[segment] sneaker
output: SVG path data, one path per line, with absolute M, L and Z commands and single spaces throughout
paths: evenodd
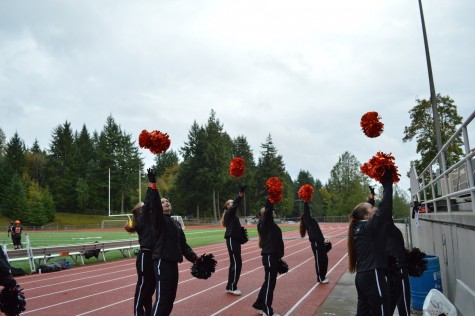
M 241 291 L 237 289 L 236 290 L 232 291 L 234 290 L 227 290 L 227 293 L 234 295 L 239 296 L 241 295 Z
M 282 316 L 280 314 L 274 313 L 273 312 L 272 316 Z M 262 314 L 265 316 L 267 316 L 267 314 L 265 313 Z
M 324 280 L 319 283 L 326 284 L 327 284 L 331 281 L 327 278 L 324 279 Z
M 263 309 L 262 305 L 256 304 L 258 303 L 253 303 L 252 307 L 253 307 L 255 311 L 259 314 L 263 314 Z

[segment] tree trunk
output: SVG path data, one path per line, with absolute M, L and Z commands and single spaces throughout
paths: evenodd
M 213 187 L 212 197 L 213 203 L 213 207 L 214 221 L 215 223 L 217 222 L 217 218 L 216 201 L 216 193 L 214 188 Z

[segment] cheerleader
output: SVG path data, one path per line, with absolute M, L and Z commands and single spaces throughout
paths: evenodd
M 316 272 L 318 282 L 325 284 L 329 283 L 329 279 L 326 276 L 328 268 L 328 259 L 327 250 L 325 246 L 325 240 L 323 234 L 319 225 L 316 219 L 310 215 L 310 209 L 309 204 L 306 200 L 304 203 L 304 211 L 300 219 L 300 233 L 302 238 L 308 233 L 312 251 L 314 255 Z
M 382 179 L 383 191 L 383 197 L 377 209 L 369 203 L 361 203 L 356 206 L 351 214 L 348 233 L 348 243 L 349 271 L 352 273 L 356 272 L 355 283 L 358 295 L 357 312 L 357 316 L 376 315 L 390 315 L 390 299 L 389 288 L 386 279 L 386 273 L 388 268 L 386 251 L 387 233 L 387 229 L 391 223 L 393 200 L 392 169 L 387 169 Z
M 173 304 L 176 297 L 179 277 L 178 264 L 183 261 L 183 256 L 189 261 L 194 263 L 199 258 L 187 243 L 185 235 L 179 223 L 171 217 L 171 205 L 167 198 L 160 198 L 156 183 L 155 175 L 149 168 L 149 186 L 152 190 L 150 202 L 154 239 L 155 241 L 152 254 L 153 264 L 156 280 L 156 298 L 152 312 L 152 316 L 169 316 L 173 308 Z
M 397 227 L 391 218 L 391 222 L 386 232 L 387 234 L 387 245 L 386 247 L 388 259 L 388 275 L 387 280 L 389 288 L 390 298 L 390 315 L 392 315 L 397 307 L 399 316 L 400 315 L 410 316 L 410 306 L 411 302 L 410 285 L 409 281 L 407 251 L 405 247 L 404 238 L 401 231 Z M 370 186 L 370 195 L 367 202 L 374 206 L 375 204 L 375 195 L 374 188 Z
M 271 315 L 280 316 L 272 310 L 273 295 L 276 284 L 279 263 L 284 255 L 284 244 L 280 227 L 274 222 L 274 217 L 273 204 L 267 199 L 265 207 L 261 212 L 263 213 L 257 227 L 259 235 L 259 245 L 262 249 L 261 251 L 262 261 L 265 272 L 265 279 L 262 285 L 257 299 L 252 306 L 259 313 L 269 316 Z
M 136 264 L 137 278 L 138 276 L 134 298 L 134 316 L 140 316 L 144 315 L 147 316 L 151 315 L 152 309 L 152 300 L 155 289 L 155 274 L 153 268 L 152 255 L 152 251 L 154 244 L 154 240 L 152 231 L 150 200 L 153 193 L 151 188 L 149 187 L 146 194 L 145 203 L 138 203 L 134 208 L 132 212 L 133 218 L 131 225 L 128 225 L 124 228 L 130 233 L 138 233 L 140 249 L 137 255 Z
M 238 296 L 241 295 L 241 291 L 237 287 L 242 268 L 241 244 L 247 242 L 247 238 L 244 227 L 241 226 L 239 218 L 236 213 L 242 199 L 246 186 L 240 186 L 239 195 L 233 200 L 228 200 L 225 204 L 222 219 L 222 224 L 226 229 L 224 237 L 226 239 L 226 243 L 230 260 L 230 264 L 228 272 L 228 281 L 226 287 L 226 292 L 230 294 Z

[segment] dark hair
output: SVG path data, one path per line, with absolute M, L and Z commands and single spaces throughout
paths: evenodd
M 352 273 L 356 272 L 356 259 L 354 247 L 354 241 L 353 237 L 354 233 L 354 228 L 357 222 L 363 219 L 368 214 L 368 210 L 367 203 L 359 203 L 354 209 L 349 217 L 348 239 L 347 240 L 348 255 L 349 263 L 349 272 Z
M 305 223 L 303 214 L 301 214 L 300 218 L 300 222 L 299 231 L 302 238 L 305 237 L 307 230 Z

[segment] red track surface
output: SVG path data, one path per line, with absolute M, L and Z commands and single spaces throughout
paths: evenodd
M 23 287 L 27 302 L 27 310 L 21 315 L 133 315 L 133 299 L 136 281 L 135 258 L 74 268 L 57 272 L 31 275 L 17 278 L 18 283 Z M 264 275 L 259 248 L 256 239 L 252 239 L 242 247 L 243 267 L 238 287 L 242 292 L 242 296 L 232 296 L 225 292 L 229 260 L 224 239 L 222 243 L 208 246 L 194 248 L 196 254 L 213 253 L 218 263 L 216 271 L 207 281 L 193 278 L 190 273 L 190 263 L 186 261 L 179 265 L 180 273 L 178 291 L 172 315 L 257 315 L 251 305 L 257 297 Z M 285 253 L 284 260 L 289 264 L 289 272 L 278 276 L 277 285 L 275 290 L 273 307 L 276 313 L 283 315 L 313 315 L 328 295 L 347 268 L 346 249 L 347 224 L 323 223 L 321 227 L 325 236 L 330 238 L 334 247 L 329 253 L 328 278 L 332 281 L 328 284 L 321 284 L 316 281 L 315 263 L 308 239 L 301 239 L 297 230 L 284 233 Z

